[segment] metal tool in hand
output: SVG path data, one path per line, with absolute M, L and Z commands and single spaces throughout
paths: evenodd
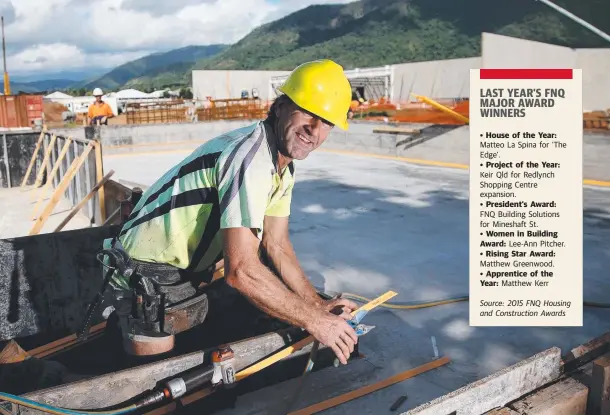
M 355 331 L 358 337 L 362 336 L 366 334 L 376 327 L 375 326 L 360 324 L 361 320 L 365 317 L 369 310 L 361 310 L 356 313 L 352 319 L 347 322 Z M 335 358 L 333 365 L 337 368 L 339 366 L 340 362 L 338 358 Z
M 293 397 L 289 401 L 288 406 L 285 413 L 288 413 L 293 404 L 296 402 L 302 388 L 302 383 L 306 375 L 312 371 L 317 355 L 320 344 L 318 340 L 314 340 L 307 364 L 301 377 L 300 378 Z M 358 337 L 365 335 L 376 327 L 362 324 L 360 322 L 368 312 L 368 310 L 359 310 L 348 323 L 355 331 Z M 339 316 L 343 311 L 342 307 L 337 307 L 330 312 Z M 338 367 L 340 363 L 338 358 L 335 358 L 333 366 Z M 338 294 L 331 298 L 334 300 L 341 298 L 341 294 Z

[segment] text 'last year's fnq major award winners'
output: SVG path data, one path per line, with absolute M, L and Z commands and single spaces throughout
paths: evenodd
M 470 311 L 470 326 L 583 326 L 583 158 L 583 119 L 581 70 L 573 69 L 471 69 L 470 104 Z

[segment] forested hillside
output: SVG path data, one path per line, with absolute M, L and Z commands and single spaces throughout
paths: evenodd
M 385 65 L 395 63 L 476 56 L 480 54 L 480 32 L 489 32 L 573 47 L 609 47 L 605 40 L 540 2 L 528 0 L 361 0 L 347 5 L 325 5 L 311 6 L 278 20 L 257 28 L 237 43 L 218 55 L 201 61 L 196 67 L 203 69 L 261 69 L 290 70 L 303 61 L 320 58 L 332 58 L 348 68 Z M 558 4 L 603 30 L 610 32 L 610 0 L 556 0 Z

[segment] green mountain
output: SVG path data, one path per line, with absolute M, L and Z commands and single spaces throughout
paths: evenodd
M 609 47 L 605 40 L 542 3 L 534 0 L 360 0 L 344 5 L 313 5 L 280 19 L 258 27 L 234 45 L 190 46 L 162 53 L 155 53 L 117 67 L 103 76 L 73 83 L 62 88 L 61 81 L 42 81 L 50 84 L 28 83 L 12 83 L 12 90 L 28 92 L 61 89 L 76 93 L 84 93 L 98 87 L 108 90 L 131 88 L 147 91 L 163 88 L 175 88 L 191 84 L 191 69 L 248 69 L 291 70 L 300 63 L 313 59 L 330 58 L 340 63 L 347 69 L 408 62 L 480 56 L 480 38 L 482 31 L 571 47 Z M 565 8 L 605 32 L 610 32 L 610 2 L 606 0 L 554 0 L 555 4 Z
M 60 79 L 52 79 L 50 80 L 44 80 L 28 82 L 16 82 L 10 81 L 11 91 L 14 94 L 18 94 L 19 92 L 30 93 L 35 93 L 43 91 L 50 91 L 61 90 L 69 87 L 76 82 L 72 80 Z
M 480 56 L 480 33 L 488 32 L 572 47 L 608 47 L 605 40 L 540 2 L 528 0 L 361 0 L 345 5 L 314 5 L 257 28 L 231 47 L 216 55 L 198 62 L 197 69 L 251 69 L 290 70 L 304 61 L 330 57 L 348 69 L 354 68 L 407 62 Z M 610 3 L 606 0 L 555 0 L 556 3 L 604 31 L 610 32 Z
M 96 87 L 100 87 L 106 90 L 115 90 L 125 88 L 134 88 L 146 91 L 162 88 L 180 87 L 190 84 L 190 74 L 197 61 L 214 55 L 226 49 L 229 45 L 209 45 L 205 46 L 190 46 L 161 53 L 152 54 L 124 64 L 103 75 L 96 74 L 92 77 L 79 81 L 64 79 L 38 80 L 30 82 L 17 82 L 11 81 L 11 90 L 15 93 L 21 92 L 29 93 L 52 92 L 56 90 L 61 90 L 76 95 L 83 95 Z
M 206 46 L 190 46 L 161 53 L 155 53 L 119 66 L 96 80 L 80 85 L 89 90 L 98 87 L 111 90 L 126 87 L 145 89 L 169 87 L 188 84 L 185 79 L 185 73 L 190 72 L 197 61 L 214 55 L 226 49 L 228 45 L 208 45 Z

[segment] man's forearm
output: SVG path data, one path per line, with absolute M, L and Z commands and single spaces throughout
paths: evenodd
M 306 301 L 318 305 L 322 305 L 322 300 L 302 269 L 290 242 L 286 240 L 282 243 L 275 241 L 265 243 L 265 251 L 274 266 L 287 286 L 300 297 Z
M 307 329 L 311 325 L 315 318 L 315 313 L 312 313 L 312 305 L 305 301 L 285 287 L 282 283 L 270 270 L 260 263 L 251 263 L 235 272 L 230 271 L 227 277 L 227 283 L 236 289 L 248 298 L 260 309 L 271 316 L 295 326 Z

